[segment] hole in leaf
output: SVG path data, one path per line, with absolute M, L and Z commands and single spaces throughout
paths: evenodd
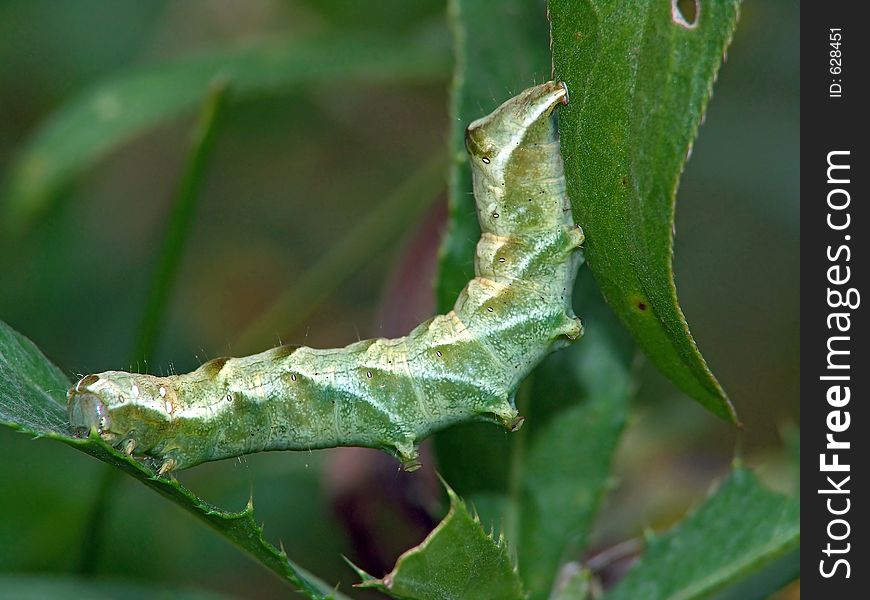
M 700 11 L 699 0 L 672 0 L 672 17 L 675 23 L 687 28 L 693 28 L 697 25 L 698 19 L 698 15 Z

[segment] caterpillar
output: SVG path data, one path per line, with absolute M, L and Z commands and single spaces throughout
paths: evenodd
M 568 101 L 568 91 L 562 82 L 549 82 L 526 90 L 467 127 L 465 141 L 471 165 L 475 200 L 482 234 L 476 248 L 475 277 L 463 288 L 451 312 L 428 319 L 402 338 L 364 340 L 340 349 L 281 346 L 248 357 L 212 359 L 191 373 L 162 377 L 114 370 L 82 377 L 68 393 L 68 416 L 74 434 L 81 436 L 95 432 L 118 450 L 151 462 L 160 476 L 204 462 L 269 450 L 302 450 L 340 446 L 361 446 L 381 449 L 397 457 L 407 471 L 419 467 L 417 444 L 431 433 L 459 422 L 477 420 L 494 422 L 514 431 L 522 422 L 513 399 L 518 385 L 546 355 L 582 336 L 582 324 L 572 311 L 571 292 L 581 257 L 582 231 L 574 222 L 566 190 L 554 109 Z

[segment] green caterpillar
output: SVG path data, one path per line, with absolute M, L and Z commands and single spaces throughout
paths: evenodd
M 417 444 L 435 431 L 463 421 L 484 419 L 515 430 L 522 423 L 514 404 L 515 389 L 545 355 L 579 337 L 583 329 L 572 311 L 570 296 L 579 262 L 583 234 L 573 220 L 566 190 L 554 111 L 569 98 L 564 83 L 549 82 L 524 91 L 466 129 L 466 144 L 472 167 L 474 192 L 482 232 L 475 261 L 476 275 L 460 294 L 452 311 L 423 322 L 404 338 L 364 340 L 336 350 L 284 346 L 243 358 L 217 358 L 186 374 L 163 377 L 115 371 L 84 376 L 68 393 L 69 422 L 78 436 L 96 430 L 106 442 L 131 455 L 150 458 L 160 475 L 208 461 L 268 450 L 301 450 L 340 446 L 362 446 L 382 449 L 398 457 L 408 471 L 417 468 Z

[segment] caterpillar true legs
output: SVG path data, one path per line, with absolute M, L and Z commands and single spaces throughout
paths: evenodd
M 518 385 L 546 354 L 580 336 L 583 330 L 570 305 L 583 235 L 573 221 L 566 192 L 554 110 L 568 99 L 564 84 L 551 82 L 526 90 L 468 127 L 466 138 L 482 235 L 477 247 L 475 276 L 462 291 L 452 311 L 422 323 L 404 338 L 365 340 L 337 350 L 282 346 L 250 357 L 214 359 L 191 373 L 162 377 L 114 371 L 84 376 L 69 393 L 70 426 L 80 435 L 96 429 L 105 441 L 129 454 L 152 458 L 162 474 L 206 461 L 266 450 L 298 450 L 350 445 L 379 448 L 398 456 L 407 470 L 417 467 L 417 443 L 436 430 L 466 420 L 489 420 L 513 429 L 521 423 L 512 399 Z

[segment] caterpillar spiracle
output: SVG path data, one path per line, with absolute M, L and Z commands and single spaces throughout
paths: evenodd
M 408 471 L 418 467 L 417 444 L 431 433 L 459 422 L 483 419 L 515 430 L 522 422 L 513 400 L 518 385 L 547 354 L 581 336 L 583 328 L 572 310 L 571 294 L 584 234 L 574 222 L 566 190 L 555 115 L 556 106 L 567 101 L 567 90 L 563 83 L 550 82 L 525 90 L 467 128 L 465 139 L 473 176 L 473 187 L 482 235 L 477 245 L 474 278 L 464 287 L 451 311 L 423 322 L 403 338 L 364 340 L 339 349 L 282 346 L 244 358 L 215 358 L 190 373 L 163 377 L 117 371 L 85 375 L 68 393 L 69 424 L 78 436 L 95 430 L 105 441 L 127 454 L 148 459 L 161 475 L 204 462 L 268 450 L 303 450 L 340 446 L 361 446 L 381 449 L 396 456 Z

